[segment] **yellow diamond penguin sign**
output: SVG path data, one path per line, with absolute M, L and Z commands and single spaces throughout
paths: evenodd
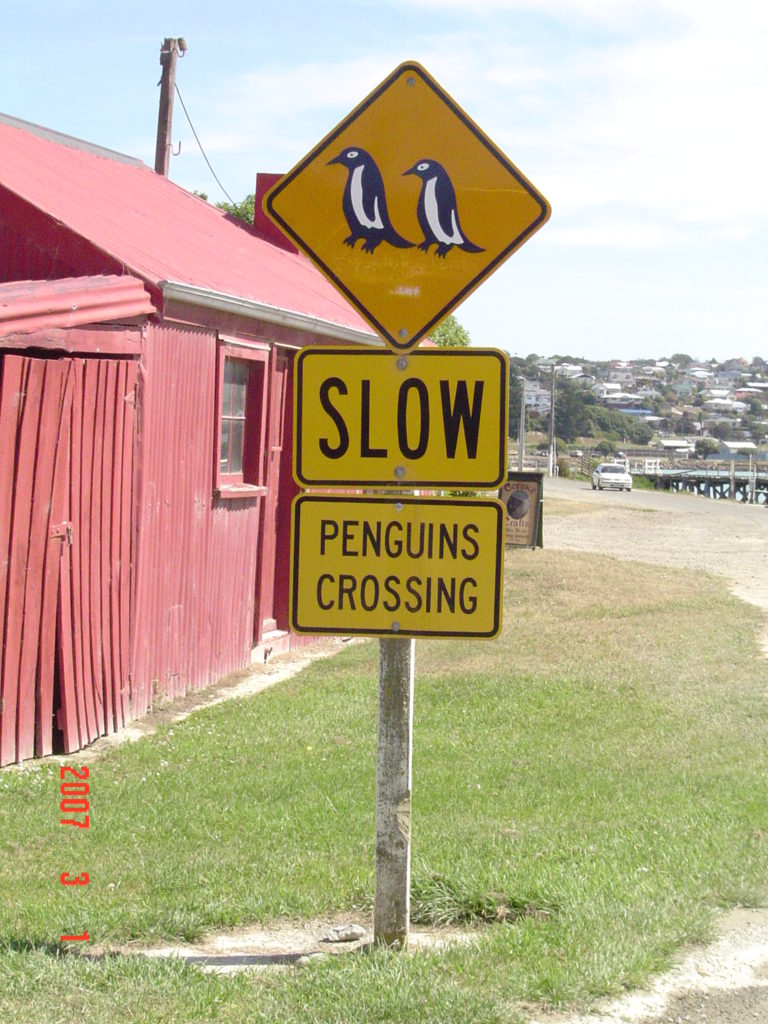
M 405 63 L 395 70 L 269 192 L 263 205 L 267 214 L 318 267 L 394 350 L 409 350 L 549 219 L 549 203 L 427 72 L 417 63 Z
M 501 594 L 503 570 L 503 505 L 493 500 L 301 495 L 294 500 L 293 516 L 290 626 L 295 632 L 317 634 L 358 634 L 374 636 L 492 638 L 501 628 Z

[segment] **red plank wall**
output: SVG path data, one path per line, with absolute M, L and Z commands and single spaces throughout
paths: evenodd
M 249 663 L 253 631 L 254 597 L 261 498 L 223 500 L 213 497 L 213 460 L 215 401 L 216 336 L 213 331 L 168 324 L 150 327 L 140 370 L 137 472 L 139 481 L 132 663 L 132 715 L 139 718 L 159 696 L 175 697 L 204 686 Z

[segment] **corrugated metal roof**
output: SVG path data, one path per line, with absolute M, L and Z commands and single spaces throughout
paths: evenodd
M 0 185 L 24 199 L 123 264 L 129 272 L 148 282 L 159 300 L 160 282 L 170 280 L 292 311 L 374 335 L 369 326 L 304 256 L 273 247 L 244 225 L 140 163 L 118 159 L 115 154 L 68 137 L 60 142 L 54 133 L 7 118 L 0 118 Z
M 86 324 L 123 321 L 156 311 L 149 294 L 141 280 L 131 276 L 106 275 L 49 281 L 29 281 L 0 284 L 0 336 L 48 329 L 74 327 Z
M 0 124 L 5 124 L 50 140 L 62 145 L 67 145 L 80 150 L 91 152 L 97 155 L 107 157 L 136 166 L 142 166 L 142 160 L 117 151 L 112 150 L 31 122 L 25 121 L 0 112 Z

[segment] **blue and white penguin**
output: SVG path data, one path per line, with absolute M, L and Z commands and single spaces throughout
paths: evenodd
M 370 154 L 357 146 L 345 149 L 327 164 L 339 164 L 346 167 L 349 172 L 343 197 L 343 211 L 351 233 L 343 242 L 352 248 L 358 240 L 363 239 L 362 251 L 373 253 L 376 247 L 383 241 L 399 248 L 410 248 L 415 244 L 402 237 L 394 228 L 389 218 L 382 175 Z
M 467 239 L 460 224 L 454 187 L 445 169 L 437 161 L 429 159 L 421 159 L 403 175 L 414 174 L 422 179 L 422 186 L 417 209 L 418 220 L 424 236 L 424 241 L 418 245 L 419 249 L 427 252 L 432 244 L 436 245 L 435 255 L 444 258 L 451 248 L 455 246 L 468 253 L 476 253 L 485 251 Z

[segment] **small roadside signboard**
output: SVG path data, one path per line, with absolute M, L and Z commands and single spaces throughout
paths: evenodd
M 499 491 L 499 497 L 505 509 L 505 543 L 509 546 L 542 547 L 542 509 L 543 473 L 534 471 L 509 472 L 505 482 Z
M 294 477 L 301 486 L 340 486 L 494 488 L 505 479 L 508 408 L 508 359 L 498 350 L 465 349 L 452 351 L 429 349 L 398 355 L 386 350 L 367 351 L 342 348 L 306 348 L 297 357 L 294 410 Z
M 397 68 L 267 193 L 264 202 L 265 213 L 304 252 L 394 350 L 409 350 L 544 224 L 550 215 L 549 203 L 422 66 L 409 61 Z
M 497 500 L 394 497 L 360 497 L 333 495 L 299 495 L 294 501 L 293 520 L 290 624 L 295 632 L 315 634 L 356 634 L 384 637 L 495 637 L 500 630 L 503 565 L 503 507 Z

